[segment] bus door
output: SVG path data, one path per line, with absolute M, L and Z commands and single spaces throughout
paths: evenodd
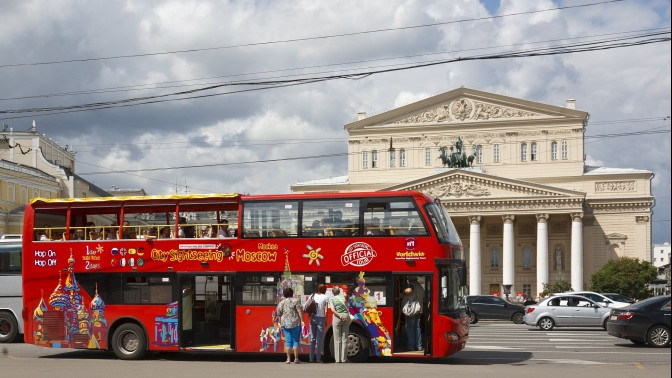
M 395 303 L 395 318 L 396 320 L 394 330 L 393 353 L 431 354 L 431 337 L 432 305 L 431 301 L 432 281 L 432 276 L 427 274 L 414 274 L 410 275 L 406 273 L 404 274 L 395 274 L 394 279 Z M 403 313 L 402 308 L 404 301 L 404 292 L 413 284 L 414 294 L 418 296 L 422 305 L 421 314 L 411 318 Z M 417 340 L 409 342 L 409 333 L 411 338 L 417 333 L 418 326 L 420 329 L 420 349 Z
M 233 275 L 225 274 L 183 274 L 180 280 L 181 295 L 180 300 L 180 346 L 190 348 L 207 347 L 211 349 L 232 349 L 234 337 L 233 331 L 234 327 L 233 310 Z

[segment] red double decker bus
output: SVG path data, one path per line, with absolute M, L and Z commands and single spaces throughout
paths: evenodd
M 450 218 L 439 202 L 417 192 L 349 193 L 266 195 L 215 194 L 53 199 L 34 199 L 26 206 L 23 239 L 23 313 L 25 342 L 46 347 L 113 350 L 120 359 L 141 359 L 147 351 L 202 351 L 282 353 L 285 345 L 275 309 L 285 287 L 293 287 L 295 295 L 305 301 L 320 283 L 345 290 L 354 320 L 349 330 L 347 359 L 358 362 L 373 356 L 445 357 L 463 349 L 468 338 L 469 323 L 464 299 L 465 271 L 464 251 Z M 407 351 L 399 299 L 411 275 L 424 287 L 424 309 L 421 321 L 423 346 L 421 351 Z M 332 330 L 329 324 L 325 327 L 324 355 L 333 355 Z M 308 352 L 310 327 L 303 328 L 300 351 Z

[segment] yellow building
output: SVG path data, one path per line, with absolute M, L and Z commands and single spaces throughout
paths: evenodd
M 98 196 L 109 196 L 109 194 L 75 174 L 75 153 L 66 146 L 61 146 L 37 131 L 36 125 L 33 120 L 32 126 L 25 131 L 18 131 L 6 126 L 1 130 L 2 137 L 0 141 L 0 208 L 2 212 L 0 216 L 0 234 L 22 234 L 23 212 L 25 204 L 34 198 L 68 198 Z
M 648 261 L 651 248 L 651 217 L 654 198 L 651 194 L 652 172 L 644 170 L 585 166 L 584 133 L 588 118 L 588 112 L 575 110 L 575 100 L 568 100 L 565 108 L 464 88 L 455 90 L 369 117 L 360 112 L 357 122 L 344 125 L 348 135 L 348 176 L 297 183 L 290 188 L 294 192 L 380 190 L 417 190 L 439 198 L 452 216 L 468 256 L 469 294 L 510 293 L 519 299 L 538 296 L 544 284 L 561 280 L 568 281 L 576 291 L 588 288 L 591 275 L 610 260 L 626 256 Z M 449 168 L 454 160 L 467 161 L 467 168 Z

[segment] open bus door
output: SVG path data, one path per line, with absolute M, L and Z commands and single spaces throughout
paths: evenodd
M 233 349 L 234 345 L 233 288 L 232 289 L 233 276 L 224 274 L 185 274 L 181 276 L 180 283 L 181 292 L 179 308 L 180 328 L 180 347 L 184 348 Z
M 431 326 L 432 314 L 431 309 L 432 275 L 428 274 L 396 274 L 394 278 L 395 306 L 394 310 L 395 314 L 395 320 L 393 350 L 394 354 L 431 355 L 432 336 Z M 422 313 L 415 317 L 420 329 L 421 341 L 421 348 L 418 349 L 416 343 L 412 343 L 411 347 L 409 348 L 408 338 L 409 330 L 407 326 L 407 318 L 402 312 L 402 302 L 404 295 L 404 291 L 409 287 L 409 283 L 413 283 L 414 287 L 420 286 L 420 290 L 416 289 L 416 293 L 421 295 L 422 301 Z

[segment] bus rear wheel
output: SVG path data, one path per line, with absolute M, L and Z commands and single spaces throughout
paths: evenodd
M 359 327 L 355 327 L 355 329 L 350 331 L 347 338 L 346 351 L 346 357 L 349 361 L 354 362 L 364 362 L 369 358 L 370 354 L 370 340 L 365 334 Z
M 112 349 L 118 358 L 124 360 L 137 360 L 143 358 L 147 350 L 147 339 L 142 328 L 136 324 L 132 323 L 127 323 L 119 326 L 115 331 L 112 338 Z
M 9 343 L 13 342 L 16 337 L 18 333 L 18 325 L 17 321 L 11 313 L 5 312 L 0 312 L 0 343 Z
M 346 347 L 346 359 L 350 362 L 363 362 L 369 358 L 370 354 L 370 341 L 363 331 L 358 327 L 352 325 L 347 336 Z M 334 337 L 332 333 L 332 337 L 325 340 L 329 347 L 328 349 L 331 357 L 335 356 L 334 345 Z M 327 350 L 325 344 L 325 352 Z

